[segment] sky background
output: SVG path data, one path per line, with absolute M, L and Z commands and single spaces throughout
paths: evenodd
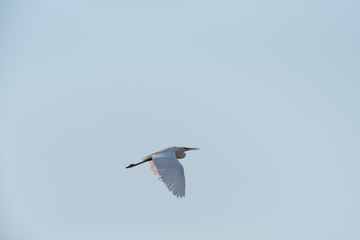
M 244 239 L 250 240 L 360 239 L 360 27 L 360 1 L 354 1 L 129 1 L 0 1 L 0 238 L 5 240 L 152 239 Z M 140 161 L 141 157 L 169 146 L 199 147 L 200 151 L 191 152 L 181 161 L 185 169 L 187 185 L 185 199 L 176 199 L 153 174 L 147 163 L 131 169 L 124 169 L 128 164 Z

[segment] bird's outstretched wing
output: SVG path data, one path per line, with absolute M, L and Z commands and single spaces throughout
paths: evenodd
M 185 179 L 183 166 L 180 163 L 175 156 L 174 152 L 164 152 L 162 153 L 156 153 L 152 155 L 152 160 L 150 163 L 151 169 L 158 178 L 160 180 L 165 184 L 169 191 L 170 191 L 177 197 L 185 197 Z

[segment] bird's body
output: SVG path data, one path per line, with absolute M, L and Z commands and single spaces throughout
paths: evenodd
M 174 147 L 169 147 L 146 156 L 142 158 L 143 161 L 135 164 L 131 164 L 125 168 L 130 168 L 149 161 L 151 169 L 154 173 L 166 186 L 176 197 L 185 197 L 185 182 L 184 169 L 178 159 L 183 159 L 186 155 L 185 151 L 196 150 L 199 148 Z

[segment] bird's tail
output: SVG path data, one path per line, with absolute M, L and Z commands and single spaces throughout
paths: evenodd
M 152 160 L 152 155 L 146 155 L 148 156 L 144 156 L 143 155 L 142 160 L 146 161 L 144 160 L 149 160 L 147 161 Z

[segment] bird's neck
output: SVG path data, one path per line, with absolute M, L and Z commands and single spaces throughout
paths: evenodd
M 184 152 L 180 151 L 176 151 L 175 154 L 176 158 L 179 159 L 183 159 L 184 158 L 186 154 Z

